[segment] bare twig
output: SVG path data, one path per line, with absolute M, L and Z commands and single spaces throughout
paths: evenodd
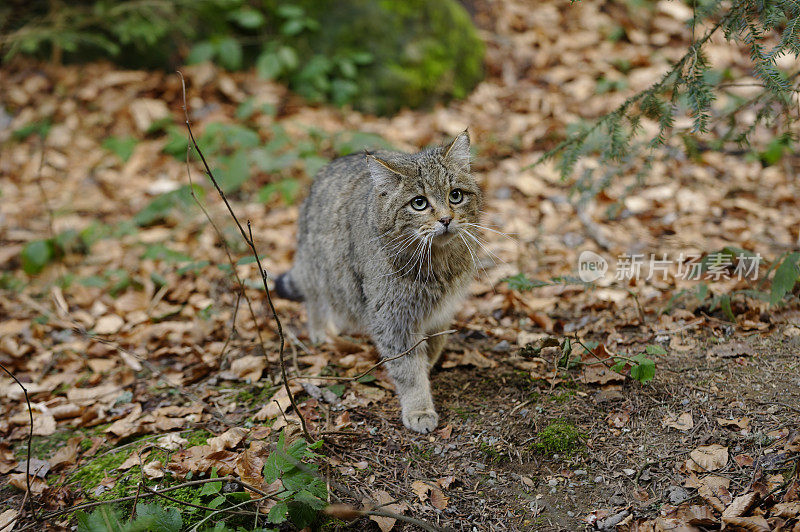
M 219 509 L 214 510 L 213 512 L 205 517 L 194 526 L 192 527 L 191 531 L 194 532 L 198 530 L 203 524 L 215 515 L 226 512 L 239 513 L 234 510 L 248 504 L 256 504 L 271 497 L 269 496 L 263 496 L 255 499 L 249 499 L 242 502 L 236 504 L 227 508 Z M 249 512 L 241 512 L 244 513 L 249 514 Z M 256 511 L 256 515 L 258 515 L 257 510 Z
M 230 342 L 236 332 L 236 322 L 241 298 L 245 293 L 244 287 L 240 287 L 240 289 L 237 293 L 237 297 L 231 324 L 231 329 L 222 348 L 219 359 L 219 366 L 221 369 L 226 362 L 226 352 Z M 256 330 L 260 330 L 258 327 L 256 321 Z M 266 352 L 262 352 L 262 356 L 264 356 Z
M 239 275 L 226 238 L 205 207 L 194 192 L 194 184 L 191 172 L 191 167 L 189 163 L 189 154 L 192 147 L 187 141 L 186 160 L 186 164 L 187 174 L 190 185 L 190 194 L 210 223 L 222 245 L 231 268 L 231 272 L 236 282 L 239 286 L 240 292 L 245 298 L 253 321 L 255 325 L 256 333 L 258 337 L 262 355 L 266 355 L 266 349 L 260 327 L 250 299 L 246 292 L 246 288 L 243 281 Z M 181 77 L 182 83 L 183 109 L 186 122 L 189 122 L 185 91 L 185 86 L 182 75 L 179 71 L 178 73 Z M 234 328 L 235 326 L 235 316 L 234 318 Z
M 182 506 L 188 506 L 203 510 L 210 511 L 214 511 L 217 509 L 206 506 L 196 504 L 181 500 L 170 496 L 148 487 L 141 482 L 140 481 L 139 486 L 147 492 L 153 495 L 178 504 Z
M 26 452 L 27 456 L 26 463 L 26 483 L 27 491 L 21 509 L 24 505 L 26 498 L 30 503 L 30 508 L 35 520 L 38 520 L 38 518 L 33 498 L 33 493 L 31 489 L 30 477 L 31 450 L 33 435 L 33 428 L 34 422 L 32 413 L 32 409 L 27 390 L 25 387 L 12 372 L 0 363 L 0 368 L 11 377 L 22 390 L 25 398 L 29 413 L 30 427 L 27 443 L 27 448 Z
M 253 254 L 260 272 L 269 308 L 275 321 L 280 341 L 279 357 L 282 377 L 289 399 L 301 422 L 303 433 L 309 441 L 314 441 L 308 431 L 305 420 L 297 405 L 295 398 L 290 389 L 286 373 L 286 365 L 284 356 L 285 340 L 281 322 L 275 309 L 268 286 L 268 280 L 266 271 L 263 267 L 253 239 L 251 223 L 247 220 L 248 231 L 246 232 L 235 213 L 226 196 L 213 174 L 193 134 L 188 115 L 185 121 L 190 140 L 202 162 L 206 173 L 226 206 L 244 240 L 250 248 Z M 185 80 L 179 71 L 180 76 L 185 99 Z
M 431 532 L 441 532 L 443 529 L 425 521 L 393 512 L 384 509 L 378 510 L 374 510 L 359 511 L 364 515 L 371 515 L 390 518 L 416 525 L 424 530 Z M 276 452 L 280 454 L 282 458 L 288 461 L 302 471 L 321 479 L 318 473 L 303 463 L 284 452 L 280 448 L 276 448 Z M 331 479 L 325 481 L 332 487 L 357 501 L 361 499 L 357 494 L 345 486 Z M 381 507 L 376 504 L 375 508 Z
M 378 367 L 388 362 L 398 359 L 407 355 L 413 351 L 418 346 L 422 343 L 434 337 L 457 332 L 456 330 L 452 329 L 450 330 L 442 331 L 426 336 L 422 338 L 407 350 L 397 355 L 385 358 L 382 359 L 363 372 L 356 376 L 350 377 L 326 376 L 302 375 L 297 375 L 289 378 L 289 380 L 300 379 L 317 379 L 343 381 L 355 381 L 362 378 Z
M 107 504 L 112 504 L 155 496 L 159 496 L 164 493 L 184 488 L 215 482 L 232 482 L 237 484 L 266 498 L 271 496 L 262 490 L 245 482 L 238 478 L 230 476 L 216 478 L 200 479 L 186 482 L 158 490 L 150 490 L 143 493 L 102 501 L 96 501 L 77 505 L 54 512 L 48 514 L 42 515 L 40 520 L 46 521 L 62 515 L 69 514 L 80 510 L 84 510 Z M 40 525 L 40 523 L 33 523 L 18 530 L 18 532 L 22 532 L 26 530 L 30 530 Z M 180 504 L 185 504 L 182 500 Z

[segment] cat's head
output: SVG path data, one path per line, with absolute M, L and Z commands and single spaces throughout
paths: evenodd
M 413 237 L 439 249 L 477 232 L 476 226 L 483 203 L 482 191 L 470 172 L 470 139 L 466 130 L 447 145 L 428 148 L 414 154 L 383 153 L 367 154 L 366 160 L 375 189 L 378 212 L 378 225 L 389 241 L 393 238 L 402 243 L 402 236 Z M 414 251 L 416 242 L 408 248 Z

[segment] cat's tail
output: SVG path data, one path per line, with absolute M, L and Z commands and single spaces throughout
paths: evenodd
M 303 301 L 304 298 L 302 293 L 296 285 L 291 276 L 291 270 L 277 276 L 275 280 L 275 290 L 278 296 L 287 299 L 297 301 Z

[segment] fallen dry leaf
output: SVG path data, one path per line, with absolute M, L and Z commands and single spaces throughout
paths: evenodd
M 264 484 L 264 479 L 262 474 L 262 470 L 264 466 L 264 460 L 254 452 L 248 449 L 241 453 L 236 461 L 235 468 L 236 474 L 245 482 L 257 488 L 263 488 Z M 248 490 L 252 498 L 260 497 L 259 493 Z
M 431 496 L 431 504 L 436 508 L 440 510 L 444 510 L 447 506 L 449 499 L 446 495 L 444 495 L 443 491 L 437 488 L 431 490 L 430 498 Z
M 717 423 L 722 427 L 744 429 L 748 429 L 750 425 L 750 419 L 746 417 L 744 417 L 737 419 L 732 419 L 716 418 Z
M 15 523 L 15 522 L 19 513 L 18 509 L 9 509 L 0 513 L 0 532 L 10 532 L 15 526 L 11 523 Z
M 668 413 L 662 420 L 662 426 L 673 428 L 680 431 L 685 432 L 692 429 L 694 426 L 693 418 L 690 412 L 685 412 L 676 417 L 674 414 Z
M 800 517 L 800 501 L 796 501 L 794 502 L 789 502 L 777 503 L 774 507 L 770 509 L 770 514 L 775 516 L 787 518 L 793 518 Z
M 77 459 L 80 446 L 80 442 L 84 439 L 81 437 L 73 437 L 68 439 L 66 443 L 58 449 L 54 455 L 49 460 L 50 464 L 54 470 L 57 470 L 75 463 Z
M 728 461 L 728 448 L 717 444 L 713 444 L 706 446 L 701 446 L 690 452 L 690 457 L 686 462 L 686 466 L 687 470 L 701 472 L 717 470 L 725 466 Z
M 128 415 L 114 422 L 108 427 L 107 427 L 104 432 L 113 434 L 120 438 L 131 436 L 139 433 L 142 429 L 142 424 L 139 418 L 141 417 L 142 411 L 141 403 L 136 403 Z
M 94 334 L 104 335 L 117 334 L 124 325 L 124 320 L 119 316 L 115 314 L 109 314 L 98 319 L 93 330 Z
M 455 480 L 455 476 L 447 476 L 440 478 L 437 480 L 437 484 L 443 489 L 448 489 L 450 486 Z
M 141 454 L 137 451 L 130 454 L 116 469 L 121 470 L 127 470 L 131 468 L 136 466 L 143 465 L 145 459 L 150 453 L 149 449 Z
M 218 436 L 206 439 L 208 446 L 214 451 L 219 451 L 227 449 L 231 449 L 235 447 L 244 440 L 248 433 L 247 429 L 239 427 L 232 427 L 222 434 Z
M 419 480 L 412 481 L 411 490 L 416 494 L 421 502 L 425 502 L 428 498 L 428 494 L 432 488 L 428 484 L 424 482 Z
M 691 505 L 680 507 L 677 513 L 679 519 L 689 524 L 688 525 L 709 527 L 718 523 L 718 519 L 714 515 L 712 511 L 708 506 L 702 505 Z
M 165 473 L 164 474 L 163 465 L 161 461 L 156 460 L 143 465 L 142 471 L 147 478 L 152 479 L 163 478 Z
M 624 410 L 610 413 L 607 418 L 609 426 L 616 428 L 621 428 L 625 426 L 628 422 L 630 418 L 630 413 Z
M 180 436 L 180 433 L 170 433 L 157 439 L 158 446 L 163 448 L 169 450 L 173 451 L 186 446 L 190 443 L 188 440 Z
M 727 518 L 740 517 L 746 515 L 754 505 L 755 505 L 759 498 L 758 494 L 754 492 L 751 492 L 735 498 L 729 506 L 723 511 L 722 516 L 723 521 Z
M 720 513 L 724 511 L 727 505 L 731 504 L 732 498 L 728 490 L 730 480 L 726 478 L 715 475 L 709 475 L 698 481 L 698 494 L 713 508 Z
M 9 474 L 7 478 L 10 484 L 23 491 L 23 492 L 27 491 L 26 478 L 26 473 L 16 473 L 14 474 Z M 47 487 L 46 482 L 42 479 L 32 475 L 31 474 L 30 479 L 31 490 L 33 494 L 40 495 Z
M 235 360 L 231 363 L 230 372 L 239 378 L 255 382 L 261 378 L 263 371 L 266 367 L 266 359 L 262 356 L 248 355 Z
M 48 412 L 43 413 L 34 413 L 33 434 L 35 436 L 50 436 L 56 432 L 56 419 Z
M 397 514 L 403 514 L 407 508 L 407 504 L 402 501 L 398 503 L 390 504 L 394 499 L 389 493 L 383 490 L 375 492 L 375 499 L 381 506 L 383 508 Z M 396 518 L 370 515 L 370 519 L 376 523 L 377 523 L 382 532 L 389 532 L 394 526 L 396 522 Z
M 726 526 L 725 530 L 735 530 L 747 532 L 770 532 L 770 528 L 768 523 L 764 517 L 760 516 L 755 516 L 751 517 L 723 517 L 722 520 Z

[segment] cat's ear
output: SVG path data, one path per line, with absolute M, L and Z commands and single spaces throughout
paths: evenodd
M 369 152 L 365 152 L 365 157 L 372 181 L 377 188 L 381 189 L 397 187 L 402 179 L 403 175 L 398 168 L 389 161 L 377 157 Z
M 452 140 L 449 145 L 445 146 L 443 150 L 443 159 L 457 170 L 468 172 L 470 168 L 470 139 L 468 131 L 466 130 Z

